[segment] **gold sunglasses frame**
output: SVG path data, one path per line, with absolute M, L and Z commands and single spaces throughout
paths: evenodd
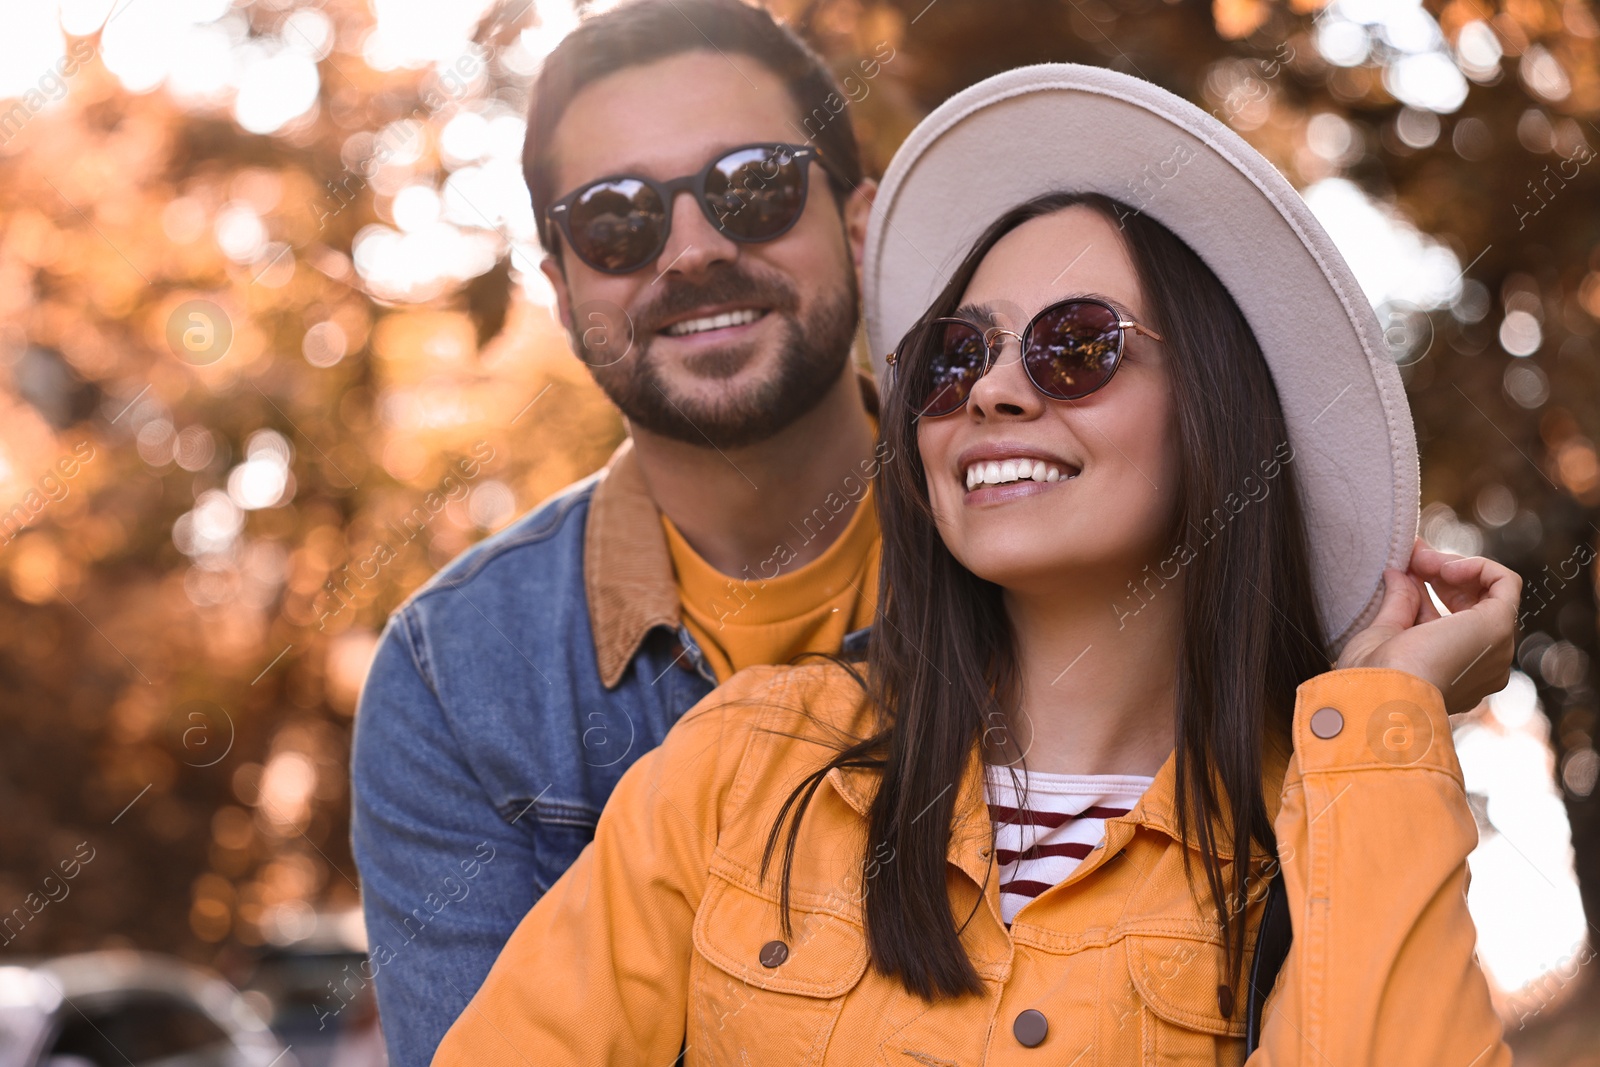
M 1091 304 L 1105 309 L 1112 315 L 1119 332 L 1119 342 L 1115 366 L 1104 382 L 1080 396 L 1065 398 L 1055 396 L 1041 388 L 1024 361 L 1024 370 L 1032 387 L 1049 400 L 1077 400 L 1089 395 L 1108 384 L 1120 365 L 1125 349 L 1125 334 L 1129 328 L 1158 342 L 1164 342 L 1162 335 L 1131 318 L 1125 318 L 1119 310 L 1106 301 L 1088 297 L 1073 297 L 1051 303 L 1031 317 L 1020 333 L 997 326 L 984 327 L 965 318 L 943 316 L 912 327 L 892 352 L 885 357 L 886 364 L 895 375 L 899 374 L 898 355 L 913 331 L 946 323 L 965 326 L 979 332 L 985 351 L 984 365 L 974 382 L 983 378 L 995 364 L 996 345 L 993 338 L 1004 335 L 1014 338 L 1025 351 L 1026 339 L 1040 318 L 1070 304 Z M 961 403 L 949 410 L 930 417 L 940 417 L 960 411 L 968 400 L 964 396 Z

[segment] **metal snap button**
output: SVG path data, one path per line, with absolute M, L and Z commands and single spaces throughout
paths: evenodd
M 1014 1035 L 1021 1045 L 1031 1048 L 1036 1047 L 1043 1043 L 1048 1033 L 1048 1021 L 1044 1014 L 1034 1009 L 1027 1009 L 1018 1014 L 1014 1022 L 1013 1029 Z
M 776 968 L 786 961 L 789 951 L 788 947 L 783 940 L 773 940 L 766 943 L 759 952 L 759 960 L 762 965 L 769 968 Z
M 1309 727 L 1314 736 L 1323 739 L 1330 739 L 1338 735 L 1342 730 L 1344 723 L 1343 716 L 1337 709 L 1330 707 L 1324 707 L 1313 713 L 1309 721 Z

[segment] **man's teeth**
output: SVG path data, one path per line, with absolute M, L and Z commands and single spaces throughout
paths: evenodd
M 1040 482 L 1054 482 L 1074 477 L 1077 472 L 1070 470 L 1065 473 L 1059 468 L 1034 459 L 1019 458 L 975 463 L 966 471 L 966 486 L 969 491 L 981 485 L 998 485 L 1024 480 Z
M 765 312 L 759 309 L 742 309 L 723 313 L 680 321 L 665 328 L 662 332 L 670 336 L 682 336 L 751 323 L 762 317 Z

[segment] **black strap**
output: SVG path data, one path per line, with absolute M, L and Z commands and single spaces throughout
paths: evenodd
M 1255 952 L 1250 971 L 1246 1026 L 1246 1057 L 1259 1047 L 1264 1005 L 1288 954 L 1292 939 L 1292 929 L 1285 886 L 1280 868 L 1269 884 L 1262 918 L 1258 933 Z

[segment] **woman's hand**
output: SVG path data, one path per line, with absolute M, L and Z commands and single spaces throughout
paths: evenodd
M 1386 593 L 1373 624 L 1350 639 L 1335 668 L 1370 667 L 1401 669 L 1435 685 L 1442 693 L 1447 713 L 1466 712 L 1507 683 L 1515 647 L 1521 578 L 1503 565 L 1482 557 L 1463 557 L 1433 549 L 1417 538 L 1408 571 L 1385 570 Z M 1450 614 L 1441 616 L 1426 593 L 1423 582 L 1430 583 Z

